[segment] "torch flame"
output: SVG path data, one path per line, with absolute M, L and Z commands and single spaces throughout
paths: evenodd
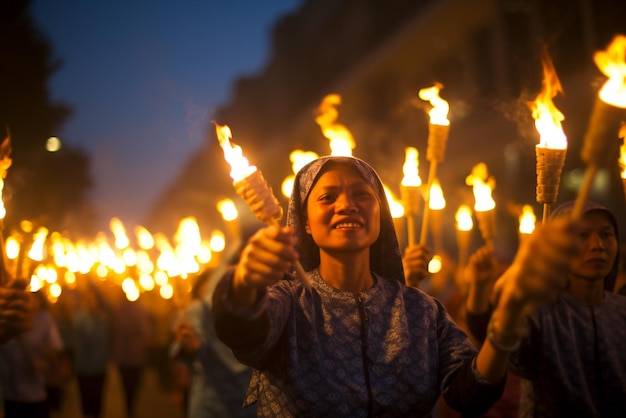
M 554 149 L 567 149 L 567 139 L 563 131 L 561 123 L 564 119 L 564 115 L 556 108 L 552 100 L 558 93 L 562 93 L 562 87 L 551 59 L 547 52 L 544 52 L 542 56 L 543 78 L 541 91 L 536 98 L 534 102 L 529 103 L 535 123 L 536 128 L 540 135 L 540 147 Z
M 221 214 L 224 220 L 229 221 L 234 221 L 238 216 L 238 211 L 234 202 L 230 199 L 221 199 L 217 204 L 217 209 Z
M 214 122 L 216 128 L 216 132 L 220 145 L 223 150 L 226 161 L 230 164 L 231 168 L 230 175 L 234 182 L 241 180 L 256 171 L 256 166 L 250 166 L 248 160 L 243 155 L 242 149 L 240 146 L 231 144 L 232 135 L 231 130 L 227 125 L 221 126 Z
M 34 235 L 33 242 L 31 248 L 28 253 L 29 258 L 35 261 L 42 261 L 44 257 L 44 246 L 48 233 L 48 229 L 44 227 L 39 227 L 37 231 Z
M 622 108 L 626 108 L 626 64 L 625 60 L 626 44 L 626 36 L 622 35 L 616 35 L 605 51 L 599 51 L 594 54 L 594 61 L 602 73 L 609 78 L 599 92 L 600 99 L 611 105 Z
M 432 210 L 443 210 L 446 205 L 446 201 L 444 196 L 443 191 L 438 180 L 433 178 L 432 184 L 430 189 L 429 200 L 429 208 Z
M 384 191 L 389 205 L 390 211 L 392 218 L 396 219 L 404 217 L 405 212 L 404 208 L 402 204 L 393 194 L 389 188 L 385 185 L 383 185 Z
M 466 184 L 472 186 L 473 186 L 473 192 L 475 199 L 474 209 L 478 212 L 485 212 L 495 208 L 495 202 L 492 197 L 492 191 L 495 186 L 495 181 L 493 177 L 489 177 L 486 164 L 481 162 L 474 166 L 470 175 L 466 177 Z
M 289 157 L 292 164 L 292 170 L 294 174 L 286 177 L 283 181 L 281 186 L 281 190 L 284 196 L 288 198 L 290 197 L 293 189 L 293 183 L 295 179 L 295 174 L 303 167 L 310 162 L 320 157 L 317 153 L 310 151 L 295 150 L 290 153 Z
M 522 212 L 519 218 L 519 232 L 522 234 L 532 234 L 535 228 L 536 217 L 533 209 L 531 205 L 523 205 Z
M 411 147 L 405 147 L 405 161 L 403 165 L 403 172 L 404 176 L 401 182 L 403 186 L 413 187 L 417 187 L 421 186 L 422 182 L 421 178 L 419 176 L 419 168 L 418 156 L 419 154 L 417 148 Z
M 115 244 L 116 248 L 122 250 L 128 247 L 130 242 L 128 237 L 126 234 L 125 228 L 121 220 L 117 217 L 113 217 L 110 221 L 110 229 L 114 236 L 115 240 Z
M 435 83 L 435 85 L 431 87 L 419 90 L 419 96 L 422 100 L 429 101 L 433 108 L 428 112 L 430 117 L 430 123 L 434 125 L 449 126 L 450 122 L 447 118 L 449 107 L 449 103 L 439 96 L 439 92 L 444 86 L 440 83 Z
M 148 250 L 152 249 L 154 246 L 154 239 L 152 235 L 148 230 L 148 229 L 140 225 L 136 225 L 134 229 L 138 244 L 141 249 Z
M 336 123 L 338 116 L 337 105 L 341 104 L 341 97 L 337 94 L 328 94 L 322 101 L 316 112 L 317 114 L 315 121 L 319 125 L 324 136 L 330 140 L 331 155 L 336 156 L 352 156 L 352 150 L 356 147 L 355 142 L 349 130 L 344 125 Z
M 473 228 L 473 224 L 471 208 L 466 205 L 460 205 L 455 215 L 456 224 L 458 231 L 469 231 Z

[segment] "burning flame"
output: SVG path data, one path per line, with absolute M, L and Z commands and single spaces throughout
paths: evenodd
M 471 208 L 466 205 L 460 205 L 455 215 L 457 230 L 462 231 L 469 231 L 473 228 L 473 224 Z
M 317 114 L 315 121 L 319 125 L 324 136 L 330 140 L 331 155 L 336 156 L 352 156 L 352 150 L 356 147 L 355 142 L 349 130 L 343 125 L 336 123 L 338 117 L 338 113 L 336 106 L 341 104 L 341 97 L 337 94 L 328 94 L 322 101 L 316 112 Z
M 441 256 L 436 254 L 432 257 L 432 258 L 428 264 L 428 272 L 432 274 L 436 274 L 436 273 L 440 272 L 443 266 L 443 261 Z
M 216 128 L 216 132 L 220 145 L 223 150 L 225 159 L 231 167 L 230 175 L 234 182 L 240 181 L 257 170 L 255 166 L 250 166 L 248 160 L 243 155 L 242 148 L 237 145 L 232 145 L 230 139 L 233 137 L 230 129 L 227 125 L 221 126 L 214 122 Z
M 594 54 L 594 61 L 602 73 L 609 78 L 599 92 L 600 99 L 611 105 L 622 108 L 626 108 L 626 64 L 625 60 L 626 44 L 626 36 L 622 35 L 616 35 L 605 51 L 599 51 Z
M 281 190 L 284 196 L 288 198 L 290 197 L 293 189 L 293 183 L 295 179 L 295 174 L 303 167 L 310 162 L 320 157 L 317 153 L 310 151 L 295 150 L 290 153 L 289 157 L 292 164 L 292 170 L 294 174 L 286 177 L 283 181 L 281 186 Z
M 532 234 L 535 228 L 536 217 L 534 213 L 533 209 L 531 205 L 523 205 L 522 212 L 519 218 L 519 232 L 522 234 Z
M 439 96 L 439 92 L 444 86 L 440 83 L 435 83 L 435 85 L 431 87 L 419 90 L 419 96 L 422 100 L 429 101 L 433 108 L 428 112 L 430 117 L 430 123 L 434 125 L 449 126 L 450 122 L 447 118 L 449 108 L 449 104 Z
M 443 210 L 446 205 L 446 201 L 444 196 L 443 191 L 438 180 L 433 178 L 432 184 L 430 189 L 429 200 L 429 208 L 432 210 Z
M 386 197 L 389 205 L 390 211 L 392 218 L 397 219 L 403 217 L 405 212 L 404 208 L 402 204 L 393 194 L 389 188 L 385 185 L 383 185 Z
M 154 246 L 154 239 L 151 233 L 143 226 L 137 225 L 134 229 L 138 244 L 141 249 L 146 250 L 151 250 Z
M 32 260 L 37 261 L 42 261 L 44 257 L 44 246 L 48 233 L 48 229 L 44 227 L 39 227 L 34 236 L 32 245 L 28 253 L 28 257 Z
M 126 234 L 125 228 L 123 224 L 119 218 L 113 217 L 110 221 L 110 229 L 113 234 L 115 238 L 115 247 L 121 250 L 127 248 L 130 244 L 128 236 Z
M 470 175 L 466 177 L 466 184 L 472 186 L 473 186 L 473 192 L 475 200 L 474 210 L 478 212 L 485 212 L 495 208 L 495 202 L 492 197 L 492 191 L 495 186 L 495 181 L 493 177 L 489 177 L 486 164 L 481 162 L 474 166 Z
M 563 131 L 561 123 L 564 119 L 564 115 L 556 108 L 552 100 L 558 93 L 562 93 L 562 88 L 557 74 L 552 62 L 546 51 L 542 56 L 543 76 L 542 89 L 534 102 L 529 103 L 535 123 L 536 128 L 540 135 L 540 147 L 554 149 L 567 149 L 567 139 Z
M 411 147 L 405 147 L 405 161 L 403 165 L 403 172 L 404 176 L 401 182 L 402 186 L 413 187 L 418 187 L 422 185 L 422 181 L 419 176 L 419 172 L 418 165 L 419 167 L 418 156 L 419 154 L 417 148 Z
M 238 211 L 232 199 L 221 199 L 217 204 L 217 208 L 220 213 L 225 221 L 234 221 L 238 216 Z

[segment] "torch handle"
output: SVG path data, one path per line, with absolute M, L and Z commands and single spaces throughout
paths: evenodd
M 543 206 L 543 212 L 542 219 L 542 223 L 546 223 L 550 216 L 550 211 L 551 207 L 549 203 L 544 203 Z
M 311 290 L 311 284 L 302 265 L 297 259 L 293 265 L 294 268 L 298 277 L 301 281 L 304 286 L 307 290 Z M 267 223 L 272 226 L 279 225 L 278 220 L 274 218 L 270 218 Z
M 436 176 L 437 165 L 437 161 L 433 159 L 430 163 L 428 180 L 425 195 L 426 199 L 425 200 L 423 217 L 422 218 L 422 224 L 420 234 L 420 244 L 425 245 L 427 240 L 429 223 L 430 201 L 431 188 Z

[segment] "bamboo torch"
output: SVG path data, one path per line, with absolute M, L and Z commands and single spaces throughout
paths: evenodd
M 495 202 L 492 197 L 492 191 L 495 187 L 495 182 L 494 178 L 489 176 L 486 164 L 482 162 L 473 167 L 471 174 L 466 179 L 466 184 L 473 186 L 473 192 L 475 200 L 474 209 L 482 237 L 488 246 L 493 247 L 493 239 L 495 235 L 496 224 L 495 219 Z
M 429 112 L 430 119 L 429 126 L 429 132 L 427 154 L 427 160 L 430 162 L 428 180 L 426 190 L 424 211 L 422 219 L 422 225 L 420 233 L 420 243 L 425 245 L 428 233 L 429 207 L 428 203 L 430 199 L 429 195 L 433 182 L 436 177 L 437 165 L 443 161 L 449 129 L 450 122 L 447 118 L 449 107 L 448 103 L 439 96 L 439 91 L 444 86 L 438 82 L 432 87 L 419 90 L 419 97 L 423 100 L 428 100 L 432 106 Z
M 214 122 L 218 139 L 221 146 L 224 152 L 224 157 L 231 167 L 231 171 L 230 175 L 233 180 L 233 185 L 238 195 L 244 199 L 248 204 L 253 212 L 259 220 L 270 225 L 278 225 L 278 221 L 282 218 L 283 211 L 273 193 L 271 188 L 260 171 L 254 166 L 249 165 L 248 161 L 243 155 L 241 147 L 237 145 L 233 146 L 230 141 L 232 135 L 229 127 L 225 125 L 221 126 Z M 297 261 L 293 265 L 299 278 L 307 289 L 311 289 L 311 285 L 301 264 Z
M 415 234 L 415 218 L 419 213 L 421 194 L 419 187 L 423 184 L 419 175 L 418 152 L 417 148 L 411 147 L 405 148 L 405 160 L 403 166 L 403 176 L 400 187 L 402 201 L 404 208 L 404 215 L 407 221 L 408 241 L 410 247 L 416 243 Z
M 581 155 L 582 159 L 587 165 L 585 176 L 572 211 L 572 219 L 579 219 L 582 214 L 584 203 L 590 191 L 598 169 L 604 166 L 616 156 L 618 143 L 615 139 L 619 126 L 620 118 L 624 117 L 624 109 L 626 109 L 626 64 L 625 60 L 626 44 L 626 36 L 617 35 L 605 51 L 599 51 L 594 54 L 594 60 L 600 71 L 609 78 L 600 90 L 592 111 L 586 134 L 583 141 L 583 147 Z
M 549 56 L 545 51 L 542 57 L 543 74 L 542 89 L 534 102 L 529 103 L 535 123 L 536 128 L 540 135 L 540 142 L 536 147 L 536 172 L 537 176 L 536 197 L 537 202 L 543 205 L 543 223 L 549 218 L 550 210 L 550 205 L 556 202 L 559 188 L 561 174 L 564 163 L 567 149 L 567 139 L 563 131 L 561 123 L 564 118 L 563 114 L 556 108 L 552 100 L 558 93 L 562 93 L 562 88 L 555 69 Z

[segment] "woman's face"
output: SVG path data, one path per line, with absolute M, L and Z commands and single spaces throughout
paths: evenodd
M 582 252 L 570 262 L 570 273 L 578 277 L 589 280 L 603 280 L 610 272 L 616 260 L 618 247 L 617 243 L 617 239 L 614 228 L 607 214 L 601 211 L 591 211 L 583 216 L 581 220 L 581 228 L 579 237 L 582 247 Z
M 310 234 L 320 249 L 327 252 L 340 251 L 357 251 L 369 248 L 378 238 L 380 231 L 380 205 L 374 191 L 367 182 L 363 179 L 355 168 L 341 164 L 334 164 L 320 176 L 310 192 L 307 202 L 307 209 L 306 232 Z

